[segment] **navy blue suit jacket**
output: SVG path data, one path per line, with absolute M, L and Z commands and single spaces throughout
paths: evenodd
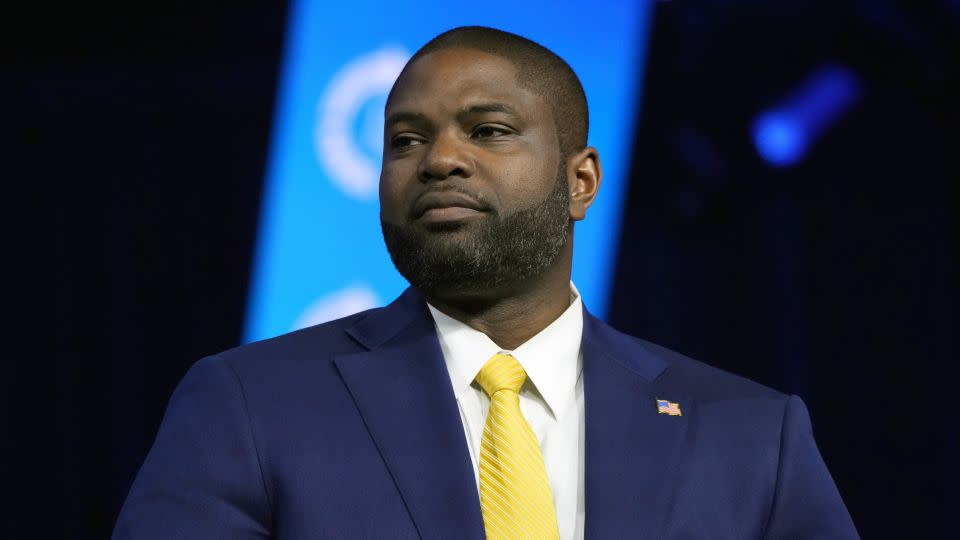
M 245 539 L 262 538 L 479 539 L 485 537 L 478 494 L 460 415 L 431 317 L 420 295 L 410 288 L 391 305 L 222 353 L 195 363 L 174 392 L 154 445 L 133 484 L 115 527 L 113 539 Z M 618 332 L 585 312 L 582 346 L 585 405 L 585 535 L 587 539 L 660 538 L 857 538 L 857 533 L 813 440 L 807 409 L 799 400 Z M 657 413 L 657 397 L 681 404 L 682 417 Z

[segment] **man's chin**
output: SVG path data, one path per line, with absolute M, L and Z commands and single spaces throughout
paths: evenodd
M 486 298 L 506 284 L 492 275 L 467 275 L 460 272 L 455 272 L 453 268 L 447 268 L 445 272 L 438 269 L 415 276 L 410 275 L 405 276 L 410 283 L 423 294 L 429 297 L 440 298 L 448 300 L 469 301 L 469 299 L 481 299 Z
M 470 229 L 469 223 L 464 221 L 442 221 L 440 222 L 433 222 L 420 224 L 418 228 L 422 229 L 427 234 L 448 234 L 466 231 Z

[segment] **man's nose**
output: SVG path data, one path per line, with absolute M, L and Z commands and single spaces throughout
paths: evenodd
M 434 140 L 429 143 L 429 149 L 425 154 L 419 168 L 419 178 L 424 182 L 435 180 L 444 180 L 451 177 L 469 178 L 473 173 L 473 160 L 468 148 L 469 143 L 456 133 L 438 133 Z

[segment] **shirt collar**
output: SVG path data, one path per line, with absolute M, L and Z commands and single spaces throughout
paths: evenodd
M 468 390 L 480 369 L 495 354 L 503 352 L 513 355 L 525 370 L 529 380 L 535 386 L 555 417 L 573 392 L 582 367 L 580 352 L 583 324 L 582 302 L 578 291 L 571 281 L 571 302 L 567 309 L 547 327 L 512 351 L 503 350 L 486 335 L 443 313 L 427 303 L 435 323 L 440 344 L 457 400 Z

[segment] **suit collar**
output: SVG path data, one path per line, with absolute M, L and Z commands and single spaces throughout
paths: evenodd
M 390 304 L 382 309 L 370 311 L 368 315 L 360 319 L 352 326 L 346 329 L 346 333 L 368 349 L 374 349 L 385 343 L 406 327 L 417 319 L 429 318 L 425 302 L 414 288 L 409 287 Z
M 584 308 L 583 343 L 583 350 L 589 349 L 600 359 L 618 364 L 623 368 L 646 381 L 654 381 L 667 367 L 667 363 L 657 354 L 647 347 L 645 343 L 637 339 L 619 332 L 591 314 Z

